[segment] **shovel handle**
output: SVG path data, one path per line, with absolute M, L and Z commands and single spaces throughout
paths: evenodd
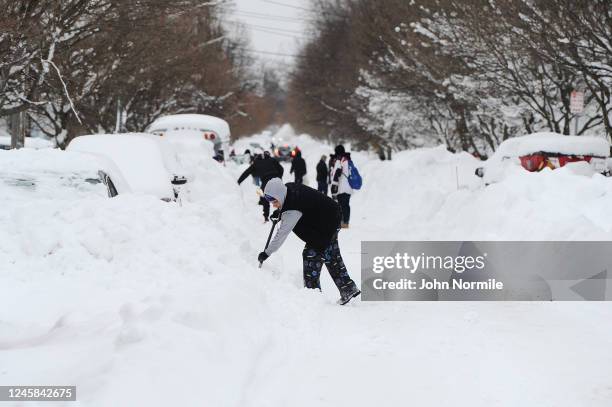
M 270 242 L 276 225 L 278 222 L 278 220 L 276 220 L 272 222 L 272 226 L 270 232 L 265 246 L 264 251 L 268 248 Z M 264 262 L 259 262 L 259 268 L 261 268 L 263 263 Z

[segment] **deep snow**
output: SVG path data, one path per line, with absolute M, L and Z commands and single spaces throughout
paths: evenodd
M 611 305 L 607 303 L 368 303 L 356 301 L 345 308 L 335 305 L 338 293 L 325 272 L 322 294 L 301 289 L 301 244 L 294 236 L 258 270 L 256 259 L 270 227 L 261 223 L 261 211 L 250 178 L 238 188 L 236 179 L 245 166 L 219 165 L 207 157 L 184 160 L 194 173 L 182 206 L 145 196 L 126 195 L 113 198 L 56 195 L 27 200 L 14 198 L 14 186 L 0 184 L 0 384 L 76 384 L 78 401 L 67 406 L 365 406 L 369 405 L 462 406 L 609 406 L 612 401 L 612 354 Z M 364 189 L 354 196 L 351 228 L 340 233 L 341 248 L 351 275 L 359 282 L 361 240 L 427 239 L 562 240 L 612 239 L 612 183 L 601 175 L 581 176 L 568 169 L 510 176 L 504 182 L 484 188 L 472 172 L 479 163 L 467 154 L 452 155 L 440 147 L 396 154 L 391 162 L 380 162 L 370 155 L 358 153 L 353 157 L 364 178 Z M 283 127 L 284 138 L 299 145 L 307 161 L 311 184 L 317 159 L 332 148 Z M 45 158 L 24 150 L 0 153 L 0 172 L 16 160 L 44 165 Z M 240 152 L 249 140 L 240 140 L 235 151 Z

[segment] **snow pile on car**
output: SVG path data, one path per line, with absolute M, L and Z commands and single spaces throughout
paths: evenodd
M 495 153 L 496 156 L 505 157 L 518 157 L 535 153 L 541 152 L 570 155 L 587 155 L 601 157 L 606 157 L 610 156 L 610 144 L 604 137 L 586 136 L 570 136 L 549 132 L 541 132 L 520 137 L 512 138 L 503 142 Z
M 210 130 L 215 132 L 225 141 L 229 141 L 230 131 L 229 124 L 224 120 L 214 116 L 199 114 L 178 114 L 174 115 L 163 116 L 155 120 L 148 128 L 148 132 L 164 132 L 164 134 L 169 134 L 183 130 L 199 130 L 203 131 Z M 199 135 L 201 136 L 201 131 Z
M 13 208 L 17 200 L 29 205 L 32 201 L 49 200 L 73 200 L 77 196 L 85 199 L 98 196 L 106 197 L 106 189 L 99 180 L 98 173 L 101 164 L 95 159 L 87 155 L 74 152 L 66 152 L 55 149 L 24 149 L 8 151 L 0 150 L 0 202 L 4 202 L 6 208 Z M 9 216 L 6 210 L 4 216 Z
M 204 142 L 214 145 L 215 153 L 220 154 L 230 141 L 230 128 L 228 123 L 224 120 L 214 116 L 199 114 L 179 114 L 173 115 L 163 116 L 157 119 L 148 127 L 146 131 L 163 137 L 170 140 L 188 144 L 191 143 L 195 148 L 199 143 Z
M 518 174 L 524 170 L 533 171 L 538 171 L 545 167 L 558 168 L 574 161 L 587 160 L 593 169 L 589 173 L 605 173 L 609 171 L 608 158 L 610 154 L 610 144 L 605 138 L 590 136 L 568 136 L 555 133 L 543 132 L 506 140 L 499 145 L 497 151 L 487 160 L 479 171 L 486 184 L 490 184 L 501 181 L 508 175 L 513 173 Z M 576 167 L 576 163 L 571 166 Z
M 72 139 L 67 150 L 91 154 L 107 163 L 105 168 L 118 188 L 120 194 L 125 192 L 151 194 L 160 198 L 172 198 L 174 193 L 170 182 L 172 178 L 164 160 L 164 155 L 157 136 L 138 133 L 129 134 L 101 134 L 82 136 Z M 123 181 L 118 183 L 119 178 Z

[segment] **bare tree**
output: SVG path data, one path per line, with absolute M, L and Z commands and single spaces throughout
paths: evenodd
M 214 114 L 231 119 L 239 109 L 239 100 L 250 87 L 245 68 L 248 64 L 247 58 L 236 42 L 227 36 L 217 17 L 217 6 L 222 2 L 204 2 L 197 0 L 145 0 L 134 2 L 126 0 L 64 1 L 27 1 L 5 2 L 9 12 L 0 18 L 0 90 L 0 115 L 26 110 L 38 127 L 62 146 L 79 134 L 115 131 L 117 111 L 122 113 L 124 130 L 142 131 L 160 115 L 185 112 Z
M 569 134 L 575 117 L 570 110 L 570 93 L 577 89 L 585 91 L 586 111 L 579 130 L 579 134 L 610 133 L 611 46 L 612 6 L 609 1 L 529 0 L 348 0 L 344 2 L 332 2 L 320 11 L 313 29 L 318 35 L 304 47 L 303 55 L 309 58 L 300 62 L 290 88 L 290 103 L 304 117 L 297 121 L 303 125 L 314 124 L 314 130 L 329 134 L 342 127 L 341 123 L 356 123 L 359 128 L 349 133 L 352 139 L 378 148 L 384 144 L 400 149 L 444 141 L 451 150 L 464 150 L 483 156 L 509 137 L 541 130 Z M 346 50 L 333 55 L 333 65 L 341 67 L 341 74 L 316 63 L 312 58 L 326 55 L 336 49 Z M 311 98 L 313 92 L 327 109 L 323 114 Z M 347 35 L 326 37 L 326 33 L 341 29 Z

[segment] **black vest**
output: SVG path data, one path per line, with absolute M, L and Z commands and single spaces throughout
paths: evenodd
M 325 195 L 305 185 L 292 183 L 287 183 L 287 194 L 281 212 L 292 210 L 296 210 L 301 212 L 302 216 L 292 231 L 309 246 L 319 251 L 322 251 L 329 246 L 335 234 L 340 227 L 341 213 L 341 209 L 337 202 Z

